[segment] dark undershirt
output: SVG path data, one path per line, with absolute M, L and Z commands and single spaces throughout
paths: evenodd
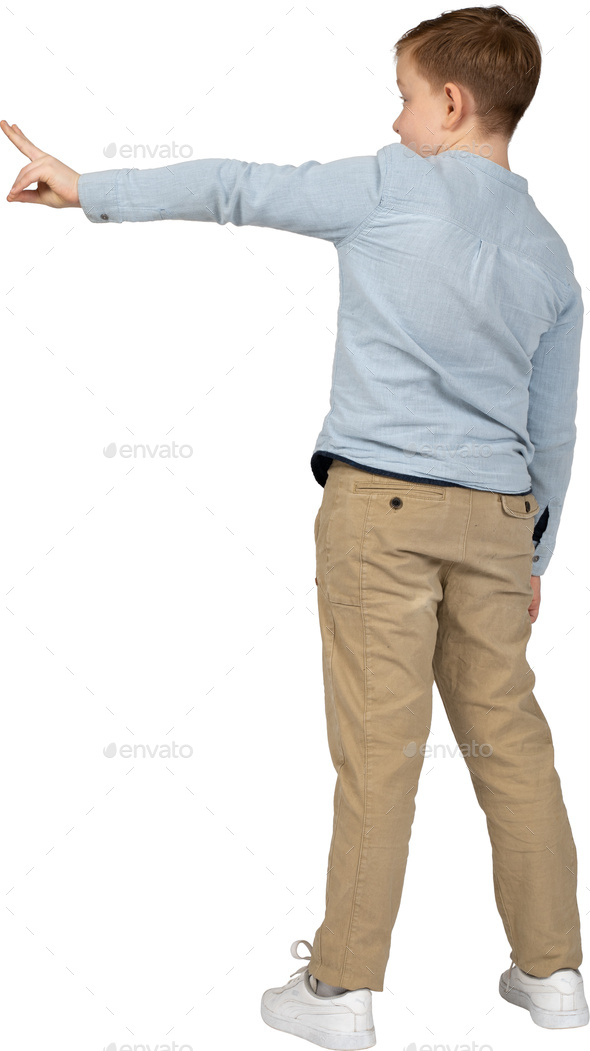
M 342 456 L 334 456 L 325 452 L 319 451 L 312 455 L 311 466 L 314 476 L 323 488 L 326 484 L 329 466 L 334 458 L 371 473 L 408 481 L 446 486 L 465 488 L 473 488 L 461 484 L 435 478 L 414 476 L 389 472 L 355 462 Z M 506 495 L 529 495 L 533 492 L 531 488 L 523 493 Z

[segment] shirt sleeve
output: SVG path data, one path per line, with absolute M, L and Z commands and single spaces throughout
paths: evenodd
M 580 286 L 576 283 L 554 326 L 543 335 L 532 359 L 533 367 L 529 386 L 528 433 L 534 448 L 533 458 L 528 467 L 533 493 L 539 504 L 533 535 L 535 546 L 532 575 L 542 575 L 547 568 L 553 553 L 567 489 L 569 485 L 577 431 L 575 421 L 576 414 L 581 340 L 584 312 Z
M 90 221 L 103 224 L 168 219 L 215 222 L 221 224 L 264 226 L 328 240 L 336 244 L 350 236 L 380 203 L 386 175 L 386 149 L 382 148 L 376 155 L 344 158 L 323 163 L 311 159 L 299 165 L 250 162 L 234 159 L 197 159 L 150 169 L 116 169 L 81 174 L 78 183 L 80 206 Z

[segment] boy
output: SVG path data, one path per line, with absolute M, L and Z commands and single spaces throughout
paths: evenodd
M 329 746 L 337 777 L 326 892 L 326 912 L 304 965 L 286 985 L 265 991 L 260 1009 L 267 1024 L 328 1048 L 367 1048 L 375 1043 L 371 994 L 382 989 L 393 927 L 399 906 L 435 678 L 458 745 L 487 742 L 465 756 L 478 801 L 485 813 L 492 845 L 495 898 L 510 945 L 512 965 L 499 979 L 502 997 L 529 1010 L 535 1023 L 551 1029 L 586 1025 L 588 1013 L 579 966 L 582 956 L 576 892 L 577 856 L 556 770 L 549 727 L 531 689 L 536 680 L 524 654 L 540 601 L 540 578 L 550 563 L 569 479 L 576 435 L 575 418 L 583 304 L 566 246 L 533 204 L 526 179 L 510 171 L 506 146 L 533 97 L 540 76 L 541 52 L 535 35 L 501 6 L 458 9 L 421 23 L 396 42 L 397 76 L 404 107 L 392 127 L 401 140 L 369 156 L 292 167 L 224 159 L 196 160 L 145 171 L 114 170 L 80 175 L 41 152 L 5 121 L 2 130 L 34 162 L 22 170 L 8 199 L 80 207 L 95 223 L 178 219 L 267 226 L 331 240 L 339 254 L 341 294 L 331 402 L 310 465 L 324 492 L 315 524 L 316 564 Z

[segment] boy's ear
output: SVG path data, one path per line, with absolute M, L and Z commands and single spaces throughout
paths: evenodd
M 470 103 L 474 106 L 474 101 L 469 94 L 466 89 L 462 89 L 458 84 L 449 81 L 444 87 L 446 98 L 446 117 L 444 121 L 444 125 L 448 125 L 459 123 L 465 116 L 466 109 Z

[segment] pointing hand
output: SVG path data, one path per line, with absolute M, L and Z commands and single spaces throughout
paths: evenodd
M 43 204 L 53 208 L 80 207 L 77 189 L 79 174 L 55 158 L 36 147 L 22 132 L 16 124 L 11 125 L 5 120 L 0 120 L 0 126 L 12 143 L 32 162 L 21 169 L 17 176 L 14 184 L 6 199 L 10 202 L 34 203 Z M 33 182 L 37 182 L 37 189 L 29 190 L 25 189 Z

